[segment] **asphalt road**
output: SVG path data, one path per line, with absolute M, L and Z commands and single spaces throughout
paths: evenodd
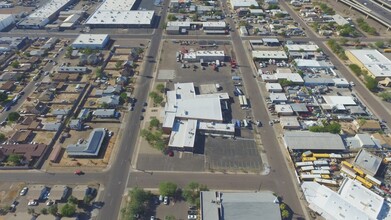
M 380 5 L 374 1 L 368 0 L 355 0 L 358 2 L 362 4 L 362 6 L 366 7 L 371 10 L 371 13 L 382 19 L 389 24 L 391 24 L 391 15 L 390 11 L 385 8 L 385 7 Z
M 305 31 L 308 37 L 318 45 L 329 58 L 329 59 L 334 65 L 348 81 L 353 81 L 355 84 L 354 90 L 358 94 L 360 98 L 369 109 L 377 116 L 381 119 L 387 122 L 391 123 L 391 115 L 389 110 L 384 106 L 381 103 L 378 99 L 374 98 L 374 96 L 365 86 L 362 81 L 356 78 L 346 65 L 342 63 L 340 59 L 338 59 L 335 55 L 326 45 L 324 41 L 319 41 L 319 37 L 313 33 L 311 27 L 306 24 L 287 4 L 285 1 L 280 1 L 280 3 L 284 8 L 292 17 L 296 21 L 302 26 L 300 27 L 305 27 L 306 29 Z
M 115 159 L 110 168 L 110 172 L 107 173 L 106 180 L 105 189 L 103 192 L 103 200 L 105 203 L 99 214 L 98 219 L 104 220 L 113 219 L 118 219 L 123 194 L 125 189 L 128 176 L 130 169 L 132 155 L 134 151 L 139 131 L 140 123 L 140 117 L 142 114 L 142 104 L 147 100 L 149 88 L 151 83 L 156 61 L 155 61 L 160 45 L 163 32 L 163 29 L 156 29 L 155 33 L 151 39 L 147 56 L 147 62 L 144 62 L 143 67 L 144 77 L 139 77 L 138 88 L 135 94 L 137 101 L 134 111 L 127 115 L 127 117 L 124 122 L 126 124 L 123 130 L 123 136 L 119 146 L 119 150 Z M 169 0 L 165 0 L 161 17 L 163 18 L 160 23 L 164 22 L 169 4 Z

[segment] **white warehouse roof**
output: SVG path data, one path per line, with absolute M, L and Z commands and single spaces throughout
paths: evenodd
M 342 137 L 337 134 L 326 133 L 324 132 L 321 133 L 305 131 L 285 131 L 283 139 L 286 147 L 293 150 L 346 150 L 345 144 L 343 142 Z
M 98 45 L 103 44 L 108 41 L 106 40 L 110 37 L 109 36 L 108 34 L 80 34 L 75 40 L 72 44 L 72 46 L 79 45 Z
M 52 0 L 47 3 L 33 12 L 33 13 L 28 16 L 30 18 L 38 18 L 45 19 L 51 16 L 56 13 L 59 9 L 63 7 L 71 1 L 69 0 Z
M 338 105 L 357 105 L 352 96 L 322 96 L 326 103 L 333 106 Z
M 328 219 L 339 220 L 352 219 L 359 220 L 378 219 L 376 218 L 372 218 L 372 215 L 368 215 L 361 207 L 355 207 L 356 203 L 352 203 L 344 197 L 333 191 L 327 187 L 315 182 L 303 182 L 301 186 L 306 199 L 311 209 L 320 214 L 323 218 Z M 358 200 L 361 198 L 355 198 Z M 361 200 L 357 202 L 362 202 Z
M 231 6 L 235 9 L 239 7 L 250 7 L 251 5 L 258 6 L 258 4 L 256 0 L 230 0 Z
M 288 57 L 285 51 L 267 51 L 261 50 L 263 51 L 258 50 L 260 51 L 252 51 L 252 56 L 253 58 L 266 59 L 288 59 Z
M 391 77 L 391 61 L 377 50 L 373 49 L 365 49 L 361 50 L 348 50 L 349 54 L 350 53 L 366 67 L 375 77 Z
M 293 52 L 293 51 L 297 52 L 303 50 L 301 51 L 310 52 L 315 52 L 320 48 L 317 45 L 313 44 L 288 44 L 284 46 L 286 46 L 289 52 Z

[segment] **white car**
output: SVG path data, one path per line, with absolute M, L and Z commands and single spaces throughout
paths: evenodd
M 350 83 L 351 86 L 355 86 L 355 84 L 352 80 Z
M 169 201 L 168 197 L 166 196 L 165 195 L 163 203 L 166 205 L 168 205 Z
M 24 187 L 20 192 L 20 196 L 22 196 L 26 195 L 27 191 L 28 191 L 28 187 Z
M 38 202 L 34 200 L 31 200 L 28 202 L 28 206 L 37 206 L 38 204 Z

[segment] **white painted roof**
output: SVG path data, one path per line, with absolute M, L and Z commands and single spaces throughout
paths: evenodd
M 302 50 L 306 52 L 314 52 L 318 50 L 320 48 L 317 45 L 313 44 L 288 44 L 284 46 L 288 47 L 287 48 L 289 52 L 295 51 L 299 51 Z
M 333 106 L 338 105 L 357 105 L 352 96 L 322 96 L 326 103 Z
M 92 14 L 86 23 L 87 24 L 117 24 L 140 25 L 150 25 L 154 16 L 154 11 L 127 11 L 121 10 L 123 11 L 101 10 L 97 10 L 93 15 Z
M 231 6 L 234 7 L 250 7 L 252 5 L 257 6 L 258 4 L 256 0 L 230 0 Z
M 270 95 L 269 96 L 272 101 L 287 101 L 287 98 L 285 94 L 283 93 L 270 93 Z
M 292 107 L 288 104 L 284 104 L 282 105 L 275 105 L 275 111 L 278 113 L 293 113 Z
M 269 90 L 275 90 L 282 91 L 282 88 L 280 84 L 278 83 L 266 83 L 266 89 Z
M 47 3 L 33 12 L 33 13 L 28 16 L 30 18 L 38 18 L 45 19 L 51 16 L 56 13 L 59 9 L 67 4 L 71 0 L 52 0 Z
M 186 147 L 194 147 L 195 135 L 196 137 L 197 120 L 176 120 L 172 129 L 172 131 L 170 137 L 169 144 L 167 144 L 171 147 L 181 147 L 179 148 Z
M 105 41 L 109 36 L 108 34 L 80 34 L 75 40 L 73 43 L 73 44 L 77 44 L 92 45 L 103 44 Z
M 287 59 L 288 57 L 285 51 L 274 51 L 254 50 L 256 51 L 252 51 L 252 56 L 253 58 L 268 59 Z
M 340 188 L 338 192 L 343 199 L 348 202 L 355 207 L 363 212 L 372 219 L 378 219 L 378 216 L 383 206 L 384 202 L 384 198 L 365 187 L 358 181 L 347 178 L 343 183 Z
M 277 79 L 286 79 L 291 81 L 295 83 L 304 83 L 304 81 L 302 77 L 301 78 L 300 74 L 296 73 L 278 73 L 274 74 Z
M 391 61 L 377 50 L 373 49 L 365 49 L 361 50 L 349 50 L 349 52 L 359 60 L 375 77 L 390 77 L 391 75 Z
M 235 131 L 235 125 L 231 123 L 229 124 L 222 123 L 206 122 L 199 122 L 198 128 L 203 130 L 214 131 L 232 132 L 233 134 Z

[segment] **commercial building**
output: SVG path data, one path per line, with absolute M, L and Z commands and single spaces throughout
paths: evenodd
M 288 52 L 315 52 L 319 50 L 319 47 L 315 44 L 286 44 L 285 47 L 287 48 Z
M 43 28 L 46 25 L 58 16 L 59 12 L 69 5 L 73 3 L 75 0 L 51 0 L 45 4 L 41 7 L 36 10 L 31 14 L 25 18 L 20 21 L 17 25 L 18 28 L 37 29 Z
M 232 8 L 233 9 L 235 10 L 239 8 L 248 8 L 252 6 L 252 5 L 254 6 L 258 6 L 258 4 L 256 0 L 230 0 L 230 4 Z
M 367 174 L 374 176 L 376 175 L 382 162 L 382 158 L 379 157 L 371 153 L 364 149 L 361 149 L 354 159 L 353 164 L 355 167 L 359 167 L 361 169 Z
M 267 219 L 280 220 L 281 216 L 278 199 L 271 191 L 255 192 L 227 192 L 203 191 L 200 194 L 200 220 L 233 219 L 244 219 L 248 220 Z
M 23 48 L 27 44 L 28 40 L 28 38 L 26 37 L 0 37 L 0 52 L 4 52 L 14 50 L 18 50 Z M 4 73 L 1 76 L 6 74 Z
M 300 69 L 330 69 L 334 68 L 334 65 L 330 62 L 322 60 L 303 59 L 302 59 L 295 59 L 296 66 Z
M 0 31 L 1 31 L 5 29 L 15 22 L 14 16 L 11 14 L 0 14 Z
M 98 156 L 102 145 L 106 135 L 106 130 L 103 128 L 95 128 L 90 134 L 89 138 L 82 143 L 78 144 L 76 144 L 68 145 L 66 149 L 68 156 L 73 157 L 94 157 Z
M 85 24 L 92 27 L 106 27 L 110 28 L 117 27 L 151 27 L 154 21 L 154 11 L 133 10 L 137 0 L 105 0 L 97 9 L 87 20 Z
M 380 196 L 363 186 L 358 181 L 347 178 L 341 185 L 340 189 L 336 193 L 327 187 L 315 182 L 303 182 L 301 186 L 305 197 L 311 209 L 320 215 L 325 219 L 335 219 L 339 220 L 350 219 L 358 219 L 362 220 L 367 219 L 388 219 L 390 218 L 388 205 L 384 202 L 384 198 Z
M 233 135 L 230 125 L 225 125 L 230 129 L 219 129 L 216 123 L 220 123 L 223 121 L 223 117 L 221 105 L 221 100 L 230 99 L 227 93 L 220 93 L 200 95 L 196 94 L 193 83 L 177 83 L 174 90 L 167 92 L 167 101 L 165 107 L 163 126 L 163 131 L 168 134 L 170 134 L 170 138 L 168 146 L 173 149 L 183 151 L 193 152 L 197 129 L 200 127 L 203 132 L 208 132 L 212 133 L 216 131 L 215 133 L 221 135 Z M 211 127 L 204 124 L 200 122 L 213 122 Z
M 388 77 L 391 77 L 391 61 L 377 50 L 373 49 L 361 49 L 359 50 L 348 50 L 347 49 L 346 54 L 350 61 L 359 66 L 362 70 L 366 70 L 369 74 L 371 76 L 377 80 L 383 80 Z
M 322 96 L 322 97 L 326 104 L 321 104 L 323 109 L 346 110 L 347 105 L 348 106 L 356 106 L 357 104 L 354 100 L 352 96 Z
M 345 151 L 346 149 L 345 145 L 340 135 L 323 132 L 321 133 L 305 131 L 285 131 L 283 138 L 285 147 L 292 150 L 297 150 L 302 151 L 309 150 L 332 151 Z
M 107 34 L 80 34 L 75 40 L 72 44 L 72 47 L 76 49 L 84 49 L 88 48 L 93 49 L 102 49 L 106 46 L 109 41 L 109 35 Z
M 225 55 L 224 51 L 210 51 L 200 50 L 198 51 L 186 53 L 183 54 L 183 60 L 190 62 L 201 62 L 199 61 L 206 62 L 213 62 L 217 60 L 218 60 L 221 62 L 225 61 Z
M 257 51 L 252 51 L 252 57 L 256 59 L 269 61 L 270 59 L 279 60 L 287 60 L 288 58 L 287 53 L 286 55 L 285 51 L 271 51 L 259 50 L 255 50 Z

